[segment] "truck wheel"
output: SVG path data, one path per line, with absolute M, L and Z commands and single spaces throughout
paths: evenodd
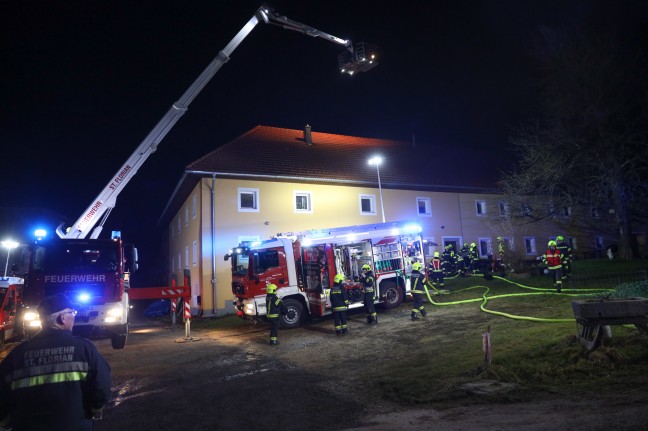
M 298 301 L 293 299 L 288 299 L 284 301 L 284 305 L 287 311 L 286 315 L 280 315 L 280 327 L 286 329 L 290 329 L 299 327 L 304 317 L 304 308 L 302 304 Z
M 386 281 L 381 284 L 381 295 L 384 299 L 383 304 L 384 308 L 389 309 L 397 307 L 403 302 L 404 298 L 403 291 L 397 286 L 395 282 L 391 281 Z
M 125 347 L 128 335 L 128 324 L 124 324 L 126 325 L 121 325 L 120 329 L 115 333 L 111 335 L 111 344 L 114 349 L 122 349 Z

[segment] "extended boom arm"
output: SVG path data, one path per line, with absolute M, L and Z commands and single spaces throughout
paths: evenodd
M 356 64 L 352 42 L 339 38 L 279 15 L 265 6 L 262 6 L 229 43 L 212 61 L 179 99 L 171 107 L 117 173 L 83 213 L 67 231 L 62 231 L 62 224 L 55 230 L 60 238 L 85 238 L 92 228 L 91 238 L 98 238 L 105 222 L 116 203 L 117 196 L 124 188 L 151 154 L 156 151 L 158 145 L 180 118 L 187 110 L 189 105 L 221 67 L 225 63 L 229 60 L 231 54 L 261 20 L 265 23 L 272 23 L 286 29 L 298 31 L 313 37 L 321 37 L 332 42 L 343 45 L 350 51 L 352 60 L 350 64 Z M 364 71 L 376 65 L 374 61 L 369 62 L 364 56 L 357 61 L 357 71 Z M 365 47 L 361 42 L 360 47 Z M 345 59 L 349 58 L 347 53 Z

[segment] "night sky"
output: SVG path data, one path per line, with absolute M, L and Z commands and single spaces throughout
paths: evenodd
M 510 128 L 539 114 L 538 67 L 531 52 L 542 25 L 571 31 L 586 26 L 630 30 L 641 22 L 648 26 L 645 0 L 502 0 L 403 1 L 383 4 L 361 1 L 268 1 L 268 5 L 287 17 L 339 37 L 378 45 L 380 65 L 368 73 L 349 77 L 337 72 L 337 55 L 345 49 L 330 42 L 260 23 L 231 56 L 119 197 L 105 230 L 121 229 L 124 235 L 141 243 L 158 234 L 154 227 L 186 165 L 257 125 L 300 129 L 308 122 L 313 131 L 409 141 L 415 138 L 417 145 L 484 147 L 505 152 Z M 170 107 L 263 3 L 254 1 L 137 1 L 4 2 L 0 19 L 0 135 L 3 162 L 2 207 L 45 208 L 75 220 L 92 201 Z

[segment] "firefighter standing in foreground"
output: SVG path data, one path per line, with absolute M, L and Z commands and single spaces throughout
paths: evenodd
M 331 305 L 334 317 L 336 335 L 348 334 L 346 311 L 349 305 L 349 301 L 346 290 L 342 284 L 345 279 L 344 274 L 336 274 L 334 278 L 334 283 L 330 291 L 330 297 Z
M 552 276 L 554 285 L 554 286 L 559 294 L 561 292 L 562 282 L 562 260 L 561 251 L 558 249 L 555 241 L 552 240 L 548 242 L 548 249 L 543 256 L 543 262 L 546 264 L 549 271 Z
M 93 429 L 93 419 L 100 417 L 103 408 L 110 398 L 111 390 L 111 368 L 90 340 L 71 335 L 76 313 L 69 298 L 61 293 L 43 300 L 37 308 L 43 327 L 32 339 L 15 347 L 0 365 L 0 430 L 10 426 L 15 431 L 29 430 L 66 431 L 88 431 Z
M 375 299 L 375 285 L 374 287 L 375 278 L 370 266 L 371 265 L 365 264 L 362 267 L 362 276 L 360 280 L 362 284 L 363 302 L 367 317 L 367 324 L 377 324 L 378 321 L 374 303 Z
M 427 313 L 424 306 L 424 301 L 426 293 L 425 280 L 424 274 L 420 272 L 422 265 L 420 262 L 414 262 L 412 265 L 411 280 L 410 278 L 411 288 L 411 292 L 414 298 L 414 302 L 411 314 L 412 321 L 417 320 L 422 316 L 426 317 Z
M 278 337 L 279 319 L 279 314 L 285 315 L 287 311 L 281 299 L 277 297 L 276 293 L 277 287 L 275 284 L 268 284 L 266 288 L 267 295 L 266 298 L 266 303 L 267 317 L 271 325 L 270 334 L 270 338 L 269 345 L 279 345 Z

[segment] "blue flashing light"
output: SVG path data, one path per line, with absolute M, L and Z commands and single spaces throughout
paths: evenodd
M 111 239 L 116 239 L 121 238 L 121 231 L 112 231 L 111 235 Z
M 83 292 L 79 294 L 78 294 L 77 298 L 80 303 L 85 303 L 89 302 L 91 298 L 90 294 L 86 293 L 87 292 Z
M 47 232 L 46 230 L 41 228 L 38 228 L 34 230 L 34 237 L 39 241 L 47 237 Z
M 414 233 L 418 233 L 422 232 L 422 229 L 420 225 L 416 224 L 409 224 L 405 226 L 404 229 L 407 232 Z

